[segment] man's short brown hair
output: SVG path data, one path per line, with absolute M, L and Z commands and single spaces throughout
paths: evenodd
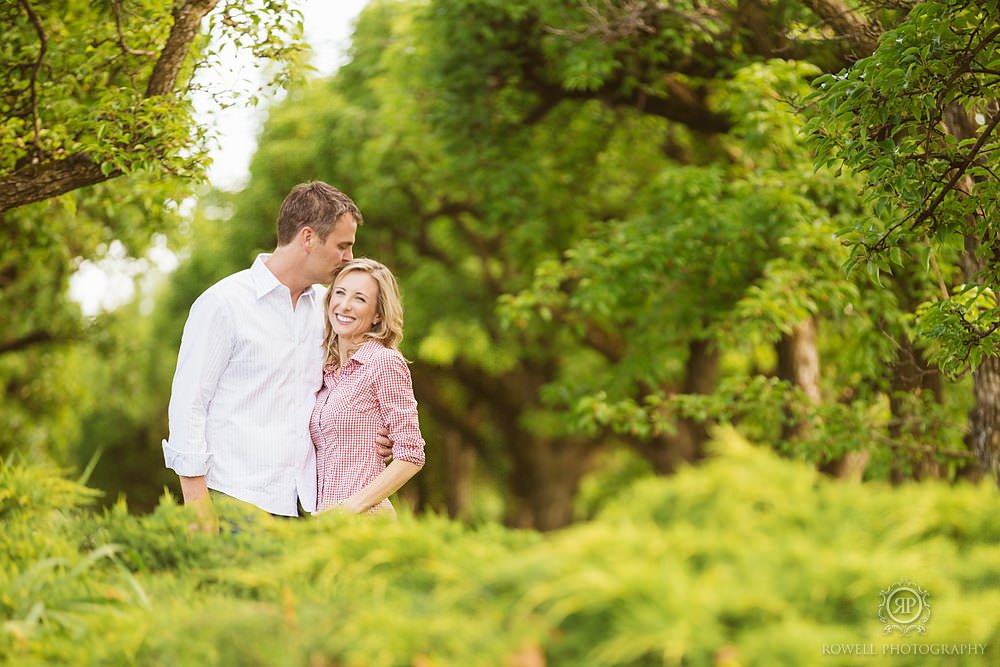
M 352 215 L 359 226 L 363 223 L 361 212 L 355 203 L 344 193 L 322 181 L 312 181 L 296 185 L 284 199 L 279 212 L 277 224 L 278 246 L 285 245 L 291 242 L 302 228 L 307 226 L 313 229 L 322 241 L 326 239 L 335 224 L 346 214 Z

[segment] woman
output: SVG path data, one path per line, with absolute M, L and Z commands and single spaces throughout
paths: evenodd
M 386 511 L 395 514 L 388 498 L 420 470 L 424 462 L 424 441 L 420 434 L 417 411 L 407 362 L 397 349 L 403 335 L 403 309 L 396 280 L 388 268 L 372 259 L 357 258 L 339 268 L 325 301 L 327 318 L 324 342 L 325 358 L 323 386 L 318 393 L 310 422 L 310 430 L 317 457 L 317 512 L 339 507 L 354 513 Z M 387 467 L 376 449 L 376 437 L 381 427 L 387 428 L 392 445 L 392 461 Z

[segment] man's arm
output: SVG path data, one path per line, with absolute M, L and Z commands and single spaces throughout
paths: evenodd
M 206 294 L 199 298 L 192 307 L 184 329 L 173 382 L 169 410 L 170 439 L 162 443 L 166 466 L 178 474 L 185 504 L 193 506 L 199 516 L 199 527 L 206 530 L 217 530 L 217 522 L 205 478 L 209 468 L 210 456 L 205 431 L 208 406 L 214 395 L 220 376 L 228 364 L 231 353 L 231 322 L 224 304 L 216 296 Z
M 208 489 L 205 476 L 189 477 L 183 476 L 179 476 L 182 493 L 185 504 L 193 504 L 205 497 L 208 497 Z

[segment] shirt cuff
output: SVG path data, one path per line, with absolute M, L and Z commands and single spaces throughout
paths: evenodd
M 393 460 L 406 461 L 422 467 L 425 462 L 425 452 L 423 446 L 417 445 L 408 445 L 395 442 L 392 448 L 393 456 Z
M 171 446 L 167 440 L 162 440 L 162 445 L 166 467 L 176 472 L 179 476 L 190 477 L 197 477 L 207 475 L 211 455 L 206 452 L 189 452 L 179 450 Z

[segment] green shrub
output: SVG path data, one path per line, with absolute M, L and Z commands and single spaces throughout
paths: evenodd
M 0 498 L 23 497 L 26 478 L 51 487 L 58 502 L 14 503 L 4 510 L 3 615 L 0 662 L 11 665 L 76 664 L 164 666 L 331 665 L 343 666 L 548 664 L 553 665 L 924 665 L 995 665 L 1000 654 L 1000 535 L 996 491 L 990 486 L 915 484 L 897 488 L 834 482 L 726 432 L 720 433 L 712 462 L 667 478 L 643 479 L 599 503 L 595 519 L 548 535 L 484 525 L 473 528 L 438 517 L 403 516 L 395 522 L 329 514 L 303 521 L 279 520 L 220 504 L 226 531 L 215 537 L 188 533 L 191 516 L 166 495 L 153 515 L 130 516 L 123 504 L 97 514 L 80 508 L 87 491 L 46 471 L 8 466 L 1 475 Z M 928 591 L 932 613 L 924 635 L 886 635 L 878 616 L 880 593 L 904 579 Z M 926 656 L 916 648 L 985 644 L 985 655 Z M 880 657 L 843 655 L 846 646 L 866 648 Z M 45 532 L 25 528 L 44 517 Z M 895 646 L 910 653 L 885 657 Z

